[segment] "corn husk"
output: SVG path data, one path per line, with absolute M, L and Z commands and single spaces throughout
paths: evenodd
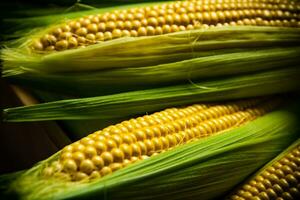
M 35 31 L 28 36 L 16 41 L 16 46 L 12 48 L 6 48 L 2 50 L 1 58 L 3 59 L 3 76 L 13 83 L 20 84 L 38 89 L 42 89 L 75 97 L 84 97 L 116 93 L 134 90 L 138 90 L 174 84 L 185 83 L 191 80 L 196 81 L 211 77 L 215 77 L 233 74 L 240 74 L 269 69 L 280 68 L 293 65 L 298 65 L 299 43 L 300 28 L 266 27 L 219 27 L 189 31 L 183 31 L 164 35 L 140 37 L 125 37 L 100 43 L 83 48 L 43 54 L 38 54 L 30 51 L 27 46 L 32 40 L 44 34 L 55 25 L 51 25 L 42 31 Z
M 23 73 L 25 71 L 38 71 L 46 73 L 71 72 L 83 72 L 115 68 L 138 67 L 142 67 L 167 63 L 216 54 L 215 50 L 234 51 L 243 51 L 243 49 L 266 47 L 290 46 L 299 45 L 299 28 L 259 27 L 247 27 L 229 27 L 213 28 L 206 30 L 182 31 L 165 35 L 138 37 L 134 38 L 130 37 L 125 37 L 81 48 L 47 54 L 38 54 L 28 51 L 27 46 L 31 39 L 29 39 L 17 48 L 7 49 L 3 49 L 1 58 L 3 59 L 3 74 L 6 76 Z M 43 31 L 31 36 L 31 38 L 39 37 L 47 32 L 48 30 Z M 225 52 L 221 51 L 220 54 Z
M 219 78 L 201 82 L 192 82 L 188 84 L 168 86 L 145 90 L 141 90 L 110 95 L 75 99 L 63 100 L 28 106 L 4 109 L 4 119 L 7 121 L 25 121 L 48 120 L 59 120 L 74 119 L 78 120 L 93 119 L 110 120 L 133 116 L 139 114 L 145 114 L 165 108 L 173 106 L 185 105 L 197 102 L 210 101 L 217 101 L 242 98 L 267 95 L 281 93 L 285 93 L 291 91 L 298 90 L 299 86 L 299 82 L 300 68 L 296 67 L 292 67 L 283 69 L 274 70 L 246 75 L 229 77 L 221 79 Z
M 40 89 L 61 94 L 80 97 L 100 95 L 142 89 L 150 88 L 172 84 L 187 83 L 192 80 L 193 81 L 206 79 L 212 77 L 249 73 L 259 71 L 280 68 L 284 68 L 288 66 L 298 66 L 298 57 L 300 53 L 300 48 L 291 47 L 256 50 L 258 49 L 250 49 L 249 51 L 233 53 L 223 53 L 219 54 L 214 50 L 215 55 L 206 56 L 175 62 L 144 67 L 132 67 L 108 70 L 103 71 L 75 73 L 72 72 L 66 73 L 51 74 L 38 71 L 32 71 L 24 69 L 21 73 L 3 75 L 13 83 L 31 87 L 31 88 Z
M 54 155 L 48 159 L 39 163 L 31 169 L 18 175 L 10 180 L 7 175 L 3 179 L 11 183 L 7 195 L 17 195 L 21 199 L 119 199 L 191 199 L 200 198 L 204 200 L 223 197 L 226 192 L 274 157 L 299 137 L 296 122 L 296 115 L 289 111 L 284 109 L 270 113 L 251 122 L 245 125 L 205 139 L 195 141 L 178 147 L 171 150 L 129 166 L 93 182 L 67 182 L 62 179 L 40 178 L 40 171 L 48 162 L 57 158 L 58 154 Z

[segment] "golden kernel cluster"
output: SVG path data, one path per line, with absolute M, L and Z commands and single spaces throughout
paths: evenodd
M 108 127 L 89 135 L 81 140 L 67 146 L 62 151 L 58 160 L 54 162 L 44 169 L 43 176 L 50 176 L 59 174 L 63 177 L 68 177 L 68 180 L 77 181 L 102 177 L 139 160 L 146 159 L 157 154 L 171 149 L 175 147 L 192 141 L 200 138 L 209 136 L 230 128 L 236 127 L 249 121 L 263 114 L 276 106 L 277 102 L 258 104 L 263 100 L 259 99 L 245 100 L 234 103 L 229 103 L 222 105 L 195 105 L 184 108 L 172 108 L 119 123 Z
M 192 1 L 178 1 L 151 6 L 124 10 L 117 10 L 102 14 L 90 15 L 77 19 L 68 21 L 64 24 L 57 27 L 39 39 L 33 42 L 31 46 L 34 51 L 59 51 L 81 47 L 105 41 L 122 37 L 133 37 L 158 35 L 187 30 L 212 27 L 244 25 L 261 26 L 271 26 L 300 27 L 300 3 L 292 0 L 265 0 L 261 1 L 257 0 L 196 0 Z
M 246 184 L 233 195 L 229 198 L 232 200 L 272 200 L 270 199 L 279 200 L 295 200 L 300 199 L 300 147 L 299 145 L 290 152 L 278 161 L 268 167 L 253 180 L 250 181 Z

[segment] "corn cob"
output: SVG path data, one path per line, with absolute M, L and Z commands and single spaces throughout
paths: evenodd
M 263 2 L 250 0 L 234 1 L 185 1 L 158 3 L 151 6 L 138 5 L 125 7 L 119 11 L 111 7 L 108 12 L 104 13 L 106 9 L 90 11 L 88 16 L 85 12 L 62 16 L 64 22 L 55 22 L 42 30 L 32 32 L 19 40 L 13 42 L 12 48 L 4 49 L 1 56 L 4 61 L 4 74 L 11 73 L 22 73 L 36 71 L 47 73 L 99 70 L 115 68 L 143 67 L 173 62 L 210 55 L 220 54 L 228 52 L 240 52 L 246 49 L 291 46 L 297 46 L 299 42 L 299 15 L 299 3 L 295 1 L 267 1 Z M 50 21 L 46 17 L 40 20 Z M 226 27 L 231 24 L 235 26 Z M 215 27 L 210 29 L 204 27 Z M 243 26 L 243 24 L 252 26 Z M 62 51 L 68 49 L 73 50 Z
M 198 138 L 206 137 L 213 134 L 238 126 L 254 119 L 264 114 L 274 107 L 278 102 L 268 102 L 261 105 L 255 106 L 260 100 L 255 99 L 221 105 L 216 105 L 212 106 L 206 105 L 195 105 L 180 109 L 174 108 L 170 108 L 166 110 L 127 121 L 106 128 L 101 131 L 96 132 L 68 146 L 63 149 L 59 160 L 52 164 L 53 167 L 46 168 L 44 172 L 47 176 L 51 175 L 55 168 L 62 169 L 57 172 L 70 176 L 74 180 L 104 176 L 112 172 L 140 159 L 145 159 L 161 151 L 165 151 L 179 145 L 189 142 Z
M 211 26 L 246 25 L 300 27 L 299 17 L 300 5 L 297 1 L 268 1 L 264 2 L 258 1 L 239 1 L 234 0 L 230 1 L 182 1 L 167 3 L 150 7 L 133 8 L 125 10 L 116 10 L 112 12 L 96 15 L 91 15 L 75 20 L 71 20 L 53 29 L 31 44 L 32 49 L 36 51 L 60 51 L 73 48 L 82 47 L 100 42 L 123 37 L 129 37 L 146 36 L 166 34 L 174 32 L 204 28 Z
M 196 198 L 200 196 L 203 200 L 218 198 L 246 177 L 281 151 L 297 137 L 295 126 L 295 116 L 286 110 L 279 110 L 261 117 L 240 127 L 229 128 L 224 133 L 198 140 L 196 136 L 192 142 L 184 141 L 185 145 L 179 145 L 167 151 L 127 166 L 107 176 L 90 180 L 86 178 L 81 181 L 70 181 L 70 177 L 57 173 L 52 176 L 47 176 L 49 172 L 45 170 L 52 162 L 59 171 L 62 165 L 58 165 L 63 153 L 66 153 L 67 148 L 40 163 L 28 171 L 6 176 L 0 178 L 0 183 L 7 182 L 2 186 L 10 186 L 7 195 L 17 194 L 20 199 L 94 199 L 98 198 L 113 199 L 176 199 Z M 231 109 L 235 114 L 248 111 L 256 116 L 261 111 L 266 111 L 276 105 L 274 101 L 261 100 L 248 101 L 240 102 L 238 106 L 233 103 Z M 194 112 L 194 107 L 186 107 L 186 115 L 196 115 L 201 112 Z M 202 107 L 203 112 L 214 108 L 214 105 L 205 105 L 209 107 Z M 163 112 L 168 116 L 174 113 L 174 108 Z M 104 131 L 117 131 L 114 125 Z M 141 123 L 150 122 L 148 115 Z M 92 138 L 79 141 L 91 143 Z M 243 108 L 243 111 L 234 112 L 238 107 Z M 109 166 L 118 170 L 118 166 Z M 107 172 L 111 171 L 106 167 Z M 151 191 L 147 188 L 151 187 Z
M 286 150 L 263 168 L 244 184 L 233 192 L 228 198 L 234 200 L 256 200 L 265 199 L 288 200 L 299 199 L 300 197 L 300 140 L 299 140 L 292 145 Z

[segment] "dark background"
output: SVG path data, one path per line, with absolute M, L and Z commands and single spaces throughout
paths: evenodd
M 63 147 L 66 143 L 58 141 L 51 137 L 51 135 L 61 131 L 55 122 L 12 123 L 4 122 L 1 117 L 0 124 L 0 150 L 1 154 L 0 169 L 0 174 L 11 172 L 28 168 L 51 155 Z M 40 1 L 36 0 L 27 1 L 23 0 L 11 0 L 9 1 L 0 1 L 0 38 L 1 46 L 2 48 L 7 39 L 15 39 L 9 37 L 14 26 L 13 23 L 9 23 L 9 19 L 16 18 L 22 19 L 27 17 L 31 17 L 51 14 L 60 12 L 76 2 L 76 0 L 65 0 L 61 1 L 47 0 Z M 3 115 L 2 111 L 4 108 L 13 107 L 24 105 L 24 102 L 19 97 L 9 83 L 0 76 L 0 100 L 1 116 Z M 0 61 L 1 72 L 2 72 L 1 59 Z

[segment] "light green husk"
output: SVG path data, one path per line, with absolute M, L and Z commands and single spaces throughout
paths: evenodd
M 51 74 L 38 71 L 29 71 L 25 69 L 20 74 L 12 75 L 13 74 L 4 75 L 14 83 L 18 83 L 29 86 L 32 88 L 41 89 L 63 94 L 81 97 L 101 95 L 139 89 L 156 87 L 159 85 L 188 82 L 190 80 L 196 80 L 205 78 L 247 73 L 263 70 L 287 67 L 288 66 L 299 66 L 300 47 L 296 47 L 278 48 L 250 49 L 244 52 L 230 53 L 224 53 L 218 54 L 218 51 L 214 51 L 215 55 L 199 57 L 176 62 L 144 67 L 138 67 L 115 69 L 103 71 L 72 73 L 73 72 L 65 73 Z
M 300 28 L 258 27 L 240 26 L 242 27 L 220 27 L 190 31 L 185 31 L 163 35 L 131 38 L 133 37 L 126 37 L 100 43 L 83 48 L 63 51 L 47 54 L 37 54 L 30 51 L 27 47 L 31 40 L 47 32 L 50 28 L 21 39 L 21 45 L 15 48 L 6 48 L 2 50 L 1 58 L 3 59 L 3 76 L 13 83 L 76 97 L 87 97 L 165 86 L 165 85 L 186 83 L 191 80 L 195 82 L 204 78 L 215 77 L 232 74 L 239 74 L 277 68 L 284 68 L 288 66 L 299 66 L 298 57 L 300 50 Z
M 277 155 L 296 139 L 298 130 L 296 124 L 296 114 L 287 110 L 280 110 L 272 112 L 245 125 L 208 138 L 192 142 L 161 154 L 139 162 L 117 171 L 112 174 L 90 183 L 82 182 L 68 182 L 57 179 L 43 179 L 39 176 L 42 169 L 48 162 L 57 158 L 58 154 L 56 154 L 20 175 L 10 186 L 10 194 L 18 194 L 20 199 L 131 199 L 197 199 L 201 198 L 203 200 L 223 197 L 226 192 L 242 181 L 253 172 Z
M 58 120 L 74 119 L 78 120 L 93 119 L 109 120 L 122 118 L 155 111 L 160 110 L 164 108 L 206 101 L 216 101 L 251 97 L 282 93 L 299 89 L 299 85 L 300 67 L 287 67 L 284 69 L 272 70 L 270 71 L 231 77 L 221 78 L 211 80 L 180 85 L 176 85 L 151 89 L 128 92 L 110 95 L 57 101 L 39 104 L 31 106 L 26 106 L 14 108 L 9 108 L 4 110 L 4 119 L 7 121 L 15 121 Z

